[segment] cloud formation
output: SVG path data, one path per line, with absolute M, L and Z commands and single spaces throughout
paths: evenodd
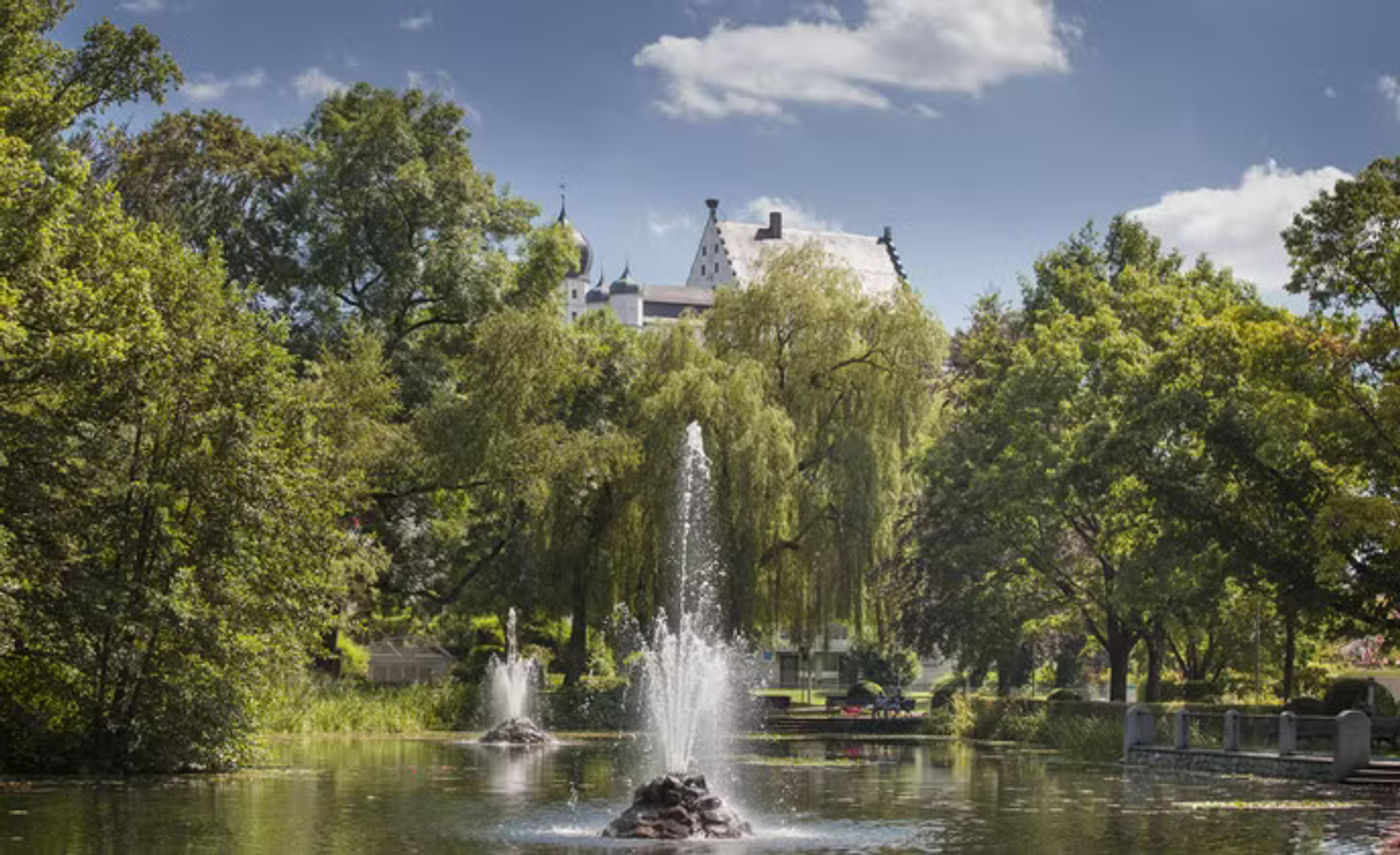
M 814 231 L 841 231 L 840 223 L 822 218 L 796 201 L 784 197 L 761 196 L 748 201 L 743 210 L 750 220 L 761 223 L 767 223 L 770 212 L 779 211 L 783 213 L 783 223 L 785 227 Z
M 658 70 L 665 82 L 665 96 L 657 105 L 669 115 L 697 121 L 739 115 L 782 118 L 788 105 L 819 105 L 887 110 L 891 105 L 887 90 L 976 95 L 1015 76 L 1069 71 L 1067 44 L 1078 31 L 1057 18 L 1052 0 L 866 0 L 865 19 L 856 24 L 809 12 L 779 25 L 732 26 L 722 21 L 701 38 L 664 35 L 635 54 L 634 65 Z
M 682 213 L 664 213 L 652 211 L 647 214 L 647 226 L 650 233 L 658 239 L 664 238 L 673 233 L 698 232 L 699 226 L 694 216 Z
M 179 90 L 182 95 L 195 102 L 204 102 L 216 100 L 223 97 L 230 91 L 236 89 L 253 90 L 261 88 L 268 81 L 264 69 L 256 68 L 239 75 L 223 78 L 208 73 L 199 75 L 185 82 Z
M 1167 193 L 1155 204 L 1128 213 L 1170 246 L 1176 246 L 1190 259 L 1203 252 L 1218 264 L 1231 267 L 1236 275 L 1266 290 L 1280 290 L 1290 276 L 1288 258 L 1280 234 L 1291 222 L 1293 216 L 1322 191 L 1331 189 L 1338 181 L 1352 176 L 1333 166 L 1298 172 L 1280 166 L 1272 161 L 1248 167 L 1237 187 L 1203 188 Z
M 307 69 L 295 77 L 293 81 L 293 87 L 299 97 L 321 99 L 326 97 L 332 93 L 346 88 L 346 84 L 323 70 L 318 65 Z
M 410 31 L 417 32 L 425 29 L 433 23 L 433 14 L 431 9 L 425 9 L 422 13 L 401 19 L 398 24 L 399 28 Z
M 123 0 L 118 7 L 125 11 L 139 13 L 150 13 L 162 11 L 166 6 L 166 0 Z
M 1396 114 L 1396 118 L 1400 120 L 1400 79 L 1392 75 L 1382 75 L 1377 82 L 1377 89 L 1385 101 Z

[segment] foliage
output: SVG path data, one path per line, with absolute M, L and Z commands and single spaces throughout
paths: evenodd
M 340 669 L 340 675 L 344 678 L 364 679 L 368 677 L 370 656 L 368 648 L 357 643 L 345 633 L 338 633 L 336 640 L 336 650 L 339 655 Z
M 916 654 L 912 650 L 888 648 L 884 650 L 871 646 L 858 646 L 852 650 L 851 656 L 860 677 L 884 686 L 906 686 L 917 680 L 921 673 L 921 665 Z
M 1343 677 L 1335 680 L 1328 686 L 1322 700 L 1328 715 L 1335 715 L 1346 710 L 1359 709 L 1375 715 L 1394 717 L 1397 713 L 1396 701 L 1389 689 L 1373 680 L 1362 677 Z
M 124 214 L 109 187 L 89 182 L 86 162 L 48 138 L 80 110 L 149 90 L 173 75 L 151 38 L 99 25 L 75 54 L 42 39 L 67 4 L 9 3 L 0 19 L 6 49 L 0 62 L 0 357 L 0 544 L 4 544 L 0 679 L 0 768 L 137 770 L 225 766 L 239 757 L 250 725 L 249 706 L 274 668 L 300 660 L 333 618 L 333 606 L 346 590 L 346 568 L 365 547 L 339 524 L 345 499 L 358 482 L 355 472 L 333 468 L 334 452 L 317 426 L 337 405 L 309 395 L 282 343 L 286 330 L 247 310 L 249 294 L 228 284 L 217 253 L 198 257 L 161 228 L 139 225 Z
M 638 723 L 635 717 L 635 707 L 629 709 L 628 702 L 630 685 L 627 681 L 615 678 L 585 679 L 544 695 L 545 726 L 554 730 L 575 730 L 620 731 L 634 728 Z
M 417 733 L 469 729 L 471 712 L 477 708 L 475 687 L 453 682 L 389 687 L 379 687 L 357 682 L 330 682 L 309 678 L 292 678 L 284 681 L 271 681 L 255 710 L 256 727 L 261 733 L 306 735 L 325 734 Z

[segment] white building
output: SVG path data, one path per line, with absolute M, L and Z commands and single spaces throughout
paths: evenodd
M 569 222 L 562 206 L 558 222 L 570 228 L 581 262 L 562 282 L 565 317 L 574 321 L 588 311 L 612 310 L 623 324 L 639 327 L 674 321 L 687 313 L 702 313 L 713 306 L 715 289 L 722 286 L 744 287 L 758 276 L 765 255 L 788 247 L 819 246 L 834 262 L 847 266 L 857 277 L 866 295 L 888 294 L 906 278 L 888 226 L 879 237 L 845 233 L 784 228 L 782 212 L 771 212 L 767 225 L 718 219 L 719 200 L 706 200 L 708 215 L 685 285 L 646 285 L 632 278 L 629 265 L 620 278 L 608 284 L 601 274 L 595 287 L 589 288 L 594 251 L 585 236 Z

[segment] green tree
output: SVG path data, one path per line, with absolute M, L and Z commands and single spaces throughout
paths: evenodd
M 87 30 L 80 49 L 65 48 L 47 36 L 73 8 L 73 0 L 0 0 L 0 109 L 0 130 L 29 144 L 41 158 L 53 152 L 56 136 L 84 114 L 145 96 L 161 103 L 167 88 L 184 80 L 172 57 L 160 51 L 159 39 L 139 25 L 125 32 L 105 20 Z

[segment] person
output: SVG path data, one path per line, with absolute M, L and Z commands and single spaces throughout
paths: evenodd
M 904 707 L 904 700 L 902 696 L 902 687 L 896 686 L 890 702 L 890 707 L 896 715 L 902 714 Z

